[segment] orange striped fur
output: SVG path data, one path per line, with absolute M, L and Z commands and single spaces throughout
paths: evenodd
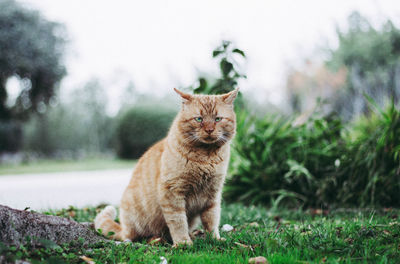
M 104 235 L 113 232 L 112 238 L 120 240 L 136 240 L 147 237 L 162 236 L 172 239 L 174 245 L 185 243 L 191 244 L 190 232 L 194 229 L 200 220 L 205 230 L 212 233 L 215 238 L 220 239 L 218 227 L 220 218 L 220 212 L 221 194 L 230 156 L 230 141 L 235 136 L 236 118 L 233 108 L 233 102 L 237 94 L 237 89 L 227 94 L 221 95 L 190 95 L 174 89 L 183 99 L 182 107 L 172 124 L 167 137 L 154 145 L 140 158 L 135 168 L 130 182 L 123 194 L 120 206 L 120 224 L 115 222 L 116 210 L 112 206 L 108 206 L 95 217 L 95 229 L 101 229 Z

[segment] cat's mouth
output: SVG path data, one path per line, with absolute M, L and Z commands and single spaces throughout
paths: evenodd
M 218 138 L 217 138 L 210 136 L 205 136 L 207 137 L 203 137 L 202 140 L 204 143 L 211 144 L 216 142 L 217 140 L 218 142 Z

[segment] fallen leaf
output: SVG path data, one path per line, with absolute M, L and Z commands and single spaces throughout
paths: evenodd
M 75 217 L 76 216 L 76 212 L 74 211 L 69 211 L 68 213 L 70 217 Z
M 204 234 L 204 231 L 202 230 L 196 230 L 192 232 L 192 235 L 195 236 L 199 236 Z
M 341 232 L 343 229 L 343 227 L 336 227 L 336 234 L 339 238 L 341 234 Z
M 250 246 L 237 242 L 235 242 L 233 243 L 241 247 L 246 248 L 250 248 Z
M 315 209 L 314 214 L 317 215 L 322 215 L 323 214 L 323 210 L 321 209 Z
M 393 208 L 385 208 L 383 209 L 384 213 L 389 213 L 393 211 Z
M 350 238 L 346 238 L 345 241 L 346 242 L 350 244 L 352 244 L 354 241 L 354 239 Z
M 299 234 L 304 236 L 306 235 L 310 235 L 313 233 L 310 231 L 303 231 L 305 232 L 302 232 Z
M 148 244 L 155 245 L 161 244 L 163 241 L 164 240 L 160 237 L 154 237 L 148 240 Z
M 251 227 L 253 227 L 258 228 L 259 226 L 260 225 L 256 222 L 253 222 L 248 225 Z
M 238 242 L 235 242 L 233 243 L 240 247 L 246 249 L 251 249 L 249 250 L 253 251 L 253 247 L 248 245 L 243 244 Z
M 250 258 L 248 263 L 251 264 L 268 264 L 268 262 L 266 258 L 262 256 L 257 256 L 259 257 Z
M 91 264 L 95 264 L 95 263 L 92 258 L 90 258 L 86 256 L 80 256 L 80 260 L 81 259 L 86 263 Z

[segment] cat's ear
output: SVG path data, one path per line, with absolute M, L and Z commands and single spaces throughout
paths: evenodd
M 236 88 L 236 89 L 228 93 L 221 95 L 222 100 L 226 103 L 228 104 L 232 104 L 237 96 L 239 89 L 240 88 Z
M 192 100 L 192 95 L 185 93 L 175 88 L 174 87 L 174 91 L 179 94 L 182 98 L 184 103 L 188 102 Z

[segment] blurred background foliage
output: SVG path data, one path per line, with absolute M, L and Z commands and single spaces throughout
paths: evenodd
M 26 119 L 28 115 L 34 112 L 44 112 L 46 106 L 55 95 L 60 81 L 65 75 L 66 71 L 63 61 L 64 49 L 66 38 L 66 32 L 63 26 L 57 23 L 48 21 L 42 17 L 39 12 L 24 8 L 13 0 L 4 0 L 0 2 L 0 48 L 1 52 L 0 61 L 0 119 L 16 119 L 14 118 Z M 18 78 L 22 82 L 23 86 L 15 98 L 8 98 L 6 87 L 6 83 L 10 77 Z
M 173 120 L 177 113 L 177 111 L 167 107 L 163 104 L 159 103 L 160 104 L 145 104 L 141 103 L 129 109 L 125 112 L 121 114 L 116 130 L 117 150 L 119 157 L 124 158 L 138 159 L 151 145 L 165 137 Z
M 58 103 L 52 107 L 44 114 L 39 114 L 32 117 L 24 126 L 24 150 L 29 153 L 36 153 L 47 157 L 68 158 L 78 158 L 91 154 L 108 152 L 112 149 L 113 132 L 115 128 L 115 120 L 107 115 L 106 110 L 107 99 L 104 88 L 95 78 L 86 83 L 83 87 L 72 92 L 68 101 Z
M 325 50 L 326 56 L 324 62 L 305 57 L 304 65 L 290 70 L 287 75 L 286 84 L 289 111 L 272 111 L 268 105 L 256 105 L 249 96 L 240 95 L 236 103 L 238 121 L 236 138 L 233 143 L 231 163 L 224 196 L 227 201 L 238 201 L 249 204 L 261 204 L 270 206 L 307 207 L 370 206 L 400 206 L 400 116 L 399 107 L 400 85 L 400 32 L 390 20 L 380 28 L 374 28 L 360 13 L 355 12 L 348 18 L 348 30 L 337 29 L 338 47 Z M 13 0 L 0 1 L 0 162 L 29 162 L 39 158 L 80 159 L 90 156 L 102 156 L 135 159 L 166 134 L 179 106 L 179 99 L 138 93 L 131 82 L 126 88 L 126 96 L 121 102 L 116 115 L 110 115 L 106 108 L 110 103 L 106 95 L 107 87 L 98 79 L 93 79 L 70 93 L 67 99 L 58 97 L 58 85 L 66 73 L 63 63 L 66 30 L 59 24 L 45 20 L 38 12 L 25 9 Z M 196 93 L 219 94 L 231 91 L 246 78 L 241 65 L 246 61 L 245 52 L 236 47 L 232 42 L 224 41 L 210 54 L 219 64 L 219 74 L 201 74 L 195 84 L 185 88 Z M 7 93 L 7 82 L 14 77 L 21 84 L 22 88 L 14 98 Z

